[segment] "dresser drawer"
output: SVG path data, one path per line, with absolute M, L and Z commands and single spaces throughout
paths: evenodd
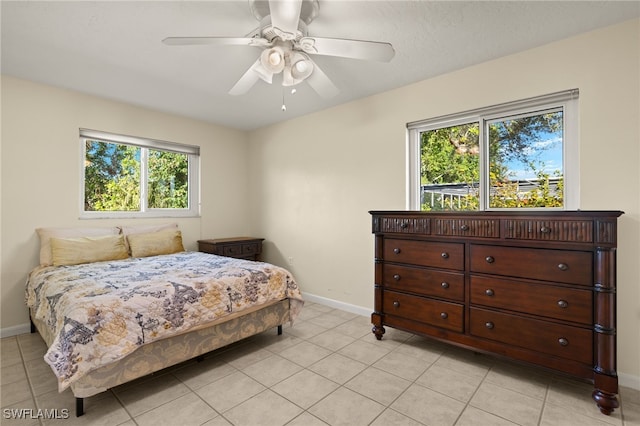
M 449 218 L 445 219 L 434 219 L 434 235 L 453 236 L 479 237 L 492 238 L 500 238 L 500 219 L 482 219 L 460 218 Z
M 381 232 L 396 233 L 421 234 L 430 234 L 430 219 L 423 217 L 414 218 L 410 217 L 381 217 L 380 230 Z
M 387 315 L 392 315 L 446 329 L 458 332 L 463 332 L 464 326 L 464 306 L 460 304 L 435 300 L 423 297 L 417 296 L 391 291 L 383 291 L 383 310 Z
M 592 220 L 558 220 L 510 219 L 505 221 L 506 234 L 505 238 L 516 239 L 531 240 L 554 241 L 579 242 L 594 242 L 593 231 L 594 226 Z
M 471 307 L 470 312 L 470 331 L 472 335 L 539 352 L 572 360 L 586 364 L 593 364 L 592 332 L 588 329 L 548 322 L 543 320 L 533 319 L 487 310 Z
M 396 239 L 385 239 L 383 252 L 384 260 L 390 262 L 394 262 L 448 269 L 459 270 L 464 270 L 464 245 L 459 243 L 446 243 Z
M 593 256 L 591 252 L 508 247 L 481 245 L 470 245 L 470 264 L 471 272 L 478 272 L 491 274 L 513 276 L 565 283 L 584 285 L 591 285 L 593 278 Z
M 586 290 L 531 283 L 519 281 L 472 275 L 470 279 L 470 302 L 475 305 L 481 305 L 526 313 L 589 325 L 593 324 L 592 311 L 593 296 L 591 290 Z
M 452 272 L 415 267 L 386 264 L 383 267 L 383 285 L 387 288 L 393 289 L 426 295 L 462 301 L 464 300 L 464 273 Z

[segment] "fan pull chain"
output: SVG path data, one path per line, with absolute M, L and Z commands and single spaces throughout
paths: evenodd
M 286 112 L 285 96 L 285 92 L 283 87 L 282 94 L 282 105 L 281 110 L 284 112 Z
M 282 93 L 282 105 L 281 109 L 284 113 L 286 111 L 285 96 L 285 90 L 283 86 Z M 294 95 L 297 91 L 297 89 L 293 88 L 291 90 L 291 95 Z

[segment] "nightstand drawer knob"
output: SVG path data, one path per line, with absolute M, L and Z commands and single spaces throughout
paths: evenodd
M 442 254 L 441 252 L 441 256 L 444 260 L 445 259 L 449 258 L 449 254 L 447 252 L 443 252 Z
M 485 325 L 486 328 L 489 329 L 493 329 L 494 327 L 494 323 L 492 322 L 486 322 Z
M 393 278 L 395 281 L 399 281 L 401 278 L 399 274 L 395 274 L 394 276 L 393 274 Z
M 441 285 L 442 288 L 447 289 L 450 287 L 449 283 L 445 282 L 442 282 Z
M 399 301 L 395 301 L 394 300 L 393 305 L 395 308 L 399 308 L 400 304 L 400 302 Z
M 460 226 L 460 230 L 465 231 L 469 230 L 469 225 L 465 224 L 464 224 Z
M 540 232 L 544 234 L 548 234 L 551 233 L 551 228 L 544 226 L 543 226 L 540 228 Z
M 489 296 L 493 296 L 494 294 L 494 290 L 490 289 L 486 289 L 485 292 L 486 295 Z
M 567 308 L 568 306 L 568 302 L 564 300 L 559 300 L 557 303 L 557 305 L 561 308 Z
M 441 311 L 440 316 L 442 319 L 446 319 L 448 318 L 448 314 L 446 312 L 442 312 Z
M 565 338 L 560 338 L 559 340 L 558 338 L 558 343 L 562 346 L 567 346 L 569 345 L 569 341 Z
M 398 248 L 394 248 L 393 251 L 393 253 L 398 254 L 402 251 Z
M 492 256 L 487 256 L 485 259 L 486 262 L 489 263 L 494 263 L 495 261 L 494 257 Z
M 409 224 L 408 226 L 408 223 L 403 221 L 400 225 L 401 230 L 402 229 L 404 229 L 408 228 Z
M 568 265 L 563 263 L 562 263 L 558 265 L 558 268 L 563 271 L 565 271 L 569 269 Z

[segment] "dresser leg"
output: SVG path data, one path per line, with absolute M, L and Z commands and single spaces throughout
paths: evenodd
M 374 334 L 377 340 L 381 340 L 383 335 L 385 332 L 385 330 L 383 326 L 378 326 L 374 325 L 372 329 L 372 331 Z
M 593 398 L 596 402 L 598 407 L 602 413 L 606 415 L 610 415 L 614 410 L 614 409 L 619 407 L 619 403 L 615 394 L 611 394 L 600 390 L 601 389 L 595 389 L 592 394 Z
M 382 317 L 379 313 L 375 312 L 371 314 L 371 322 L 373 325 L 372 331 L 376 337 L 377 340 L 381 340 L 383 335 L 385 332 L 385 330 L 382 324 Z

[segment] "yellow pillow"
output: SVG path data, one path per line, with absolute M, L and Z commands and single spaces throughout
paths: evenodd
M 52 257 L 52 262 L 55 266 L 80 264 L 103 261 L 125 259 L 129 257 L 124 242 L 124 237 L 121 235 L 111 235 L 107 236 L 70 238 L 51 238 L 50 241 Z
M 168 229 L 166 230 L 150 233 L 132 234 L 128 235 L 127 238 L 131 252 L 132 257 L 143 257 L 175 253 L 184 251 L 182 240 L 181 231 L 177 230 Z
M 125 237 L 125 245 L 130 254 L 131 251 L 128 242 L 128 236 L 134 234 L 150 233 L 155 232 L 162 231 L 167 229 L 178 230 L 178 223 L 160 223 L 162 224 L 148 225 L 142 225 L 122 226 L 121 229 L 122 233 Z
M 49 228 L 38 228 L 36 230 L 40 239 L 41 250 L 40 248 L 40 264 L 43 266 L 48 266 L 53 264 L 50 240 L 53 238 L 65 238 L 96 237 L 110 235 L 117 235 L 120 233 L 120 229 L 116 227 L 104 228 L 57 228 L 51 227 Z

